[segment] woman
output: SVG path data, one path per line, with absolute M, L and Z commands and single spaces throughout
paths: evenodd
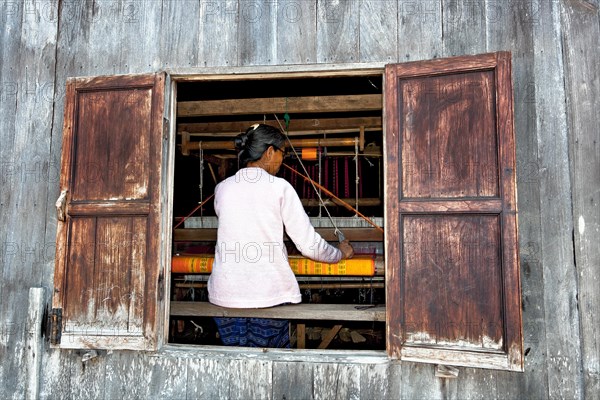
M 276 177 L 285 155 L 285 138 L 279 130 L 269 125 L 255 124 L 234 140 L 242 169 L 216 186 L 214 203 L 219 222 L 213 270 L 208 282 L 209 302 L 220 306 L 234 308 L 257 308 L 270 307 L 287 303 L 301 303 L 301 296 L 298 284 L 288 262 L 287 252 L 283 242 L 284 229 L 297 248 L 304 256 L 317 261 L 334 263 L 343 258 L 352 258 L 354 251 L 348 241 L 341 242 L 337 248 L 330 245 L 314 230 L 295 190 L 286 180 Z M 223 344 L 256 347 L 289 347 L 288 321 L 251 318 L 215 318 Z

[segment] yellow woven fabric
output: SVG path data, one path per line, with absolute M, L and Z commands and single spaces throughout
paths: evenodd
M 375 273 L 375 261 L 373 257 L 367 256 L 358 256 L 354 258 L 341 261 L 333 264 L 318 262 L 306 258 L 296 257 L 290 257 L 289 261 L 291 268 L 295 275 L 340 275 L 373 276 Z M 199 273 L 211 273 L 214 260 L 214 255 L 187 255 L 185 256 L 173 256 L 171 271 L 174 273 L 186 273 L 190 274 Z

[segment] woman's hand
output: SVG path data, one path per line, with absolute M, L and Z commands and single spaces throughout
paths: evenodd
M 342 259 L 349 259 L 353 257 L 354 255 L 354 250 L 352 246 L 348 240 L 343 240 L 343 241 L 339 243 L 338 248 L 342 253 Z

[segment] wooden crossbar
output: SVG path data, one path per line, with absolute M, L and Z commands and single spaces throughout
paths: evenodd
M 265 318 L 299 320 L 322 320 L 345 321 L 385 321 L 385 306 L 377 306 L 371 307 L 367 305 L 343 304 L 308 304 L 286 305 L 268 308 L 237 309 L 220 307 L 207 302 L 190 302 L 172 301 L 170 304 L 171 309 L 170 316 L 189 316 L 220 317 L 244 317 Z

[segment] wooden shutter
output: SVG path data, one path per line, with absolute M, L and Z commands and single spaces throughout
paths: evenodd
M 66 208 L 63 221 L 58 221 L 57 244 L 52 316 L 53 328 L 60 335 L 50 340 L 61 348 L 156 349 L 159 344 L 159 311 L 163 306 L 164 264 L 160 247 L 161 221 L 160 214 L 163 155 L 162 145 L 165 74 L 139 75 L 69 79 L 67 83 L 60 186 Z
M 502 52 L 491 54 L 388 65 L 385 74 L 386 161 L 387 169 L 386 214 L 388 351 L 393 356 L 406 360 L 476 367 L 523 370 L 519 267 L 517 248 L 515 150 L 510 53 Z

